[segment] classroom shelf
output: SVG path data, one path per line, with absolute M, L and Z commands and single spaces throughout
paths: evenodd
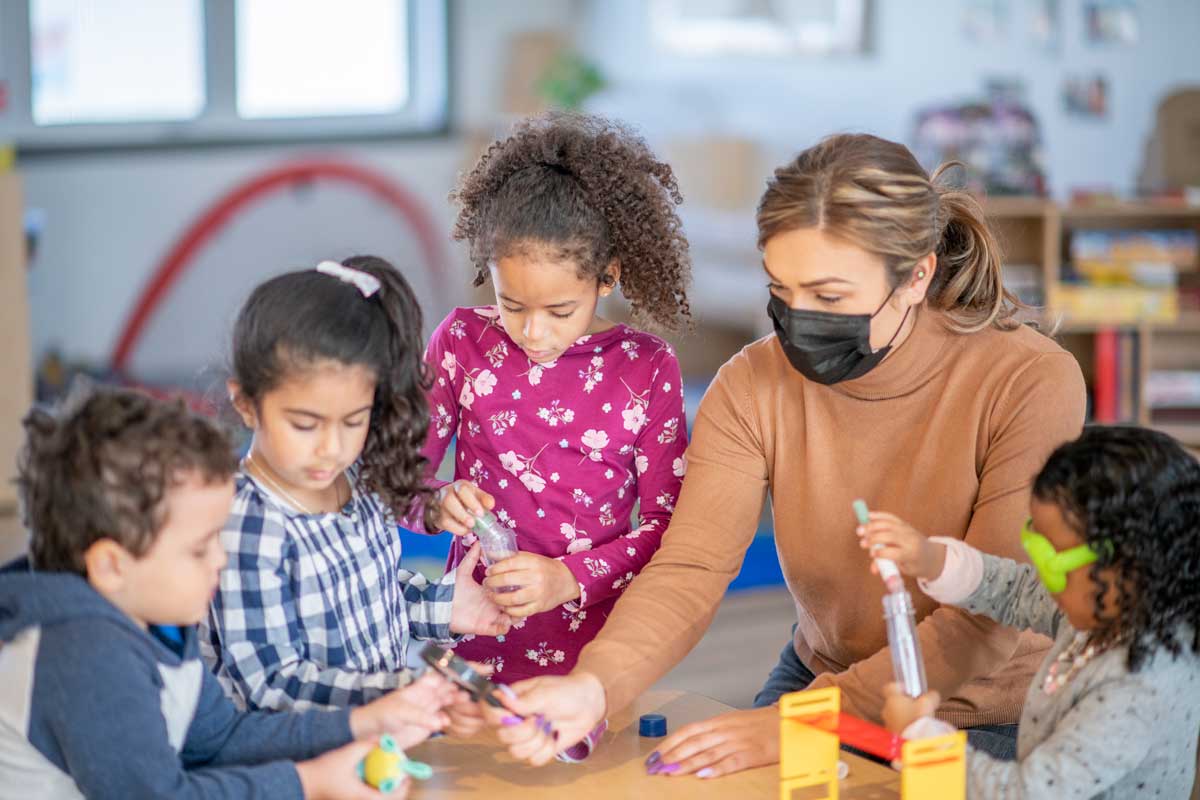
M 1091 388 L 1103 384 L 1106 400 L 1112 398 L 1111 390 L 1115 382 L 1119 398 L 1115 415 L 1110 401 L 1098 404 L 1104 421 L 1133 422 L 1165 430 L 1192 447 L 1200 447 L 1200 423 L 1177 423 L 1154 420 L 1145 399 L 1145 387 L 1150 371 L 1162 369 L 1200 369 L 1200 311 L 1186 309 L 1172 322 L 1135 321 L 1108 324 L 1101 320 L 1073 319 L 1052 306 L 1041 310 L 1042 330 L 1052 331 L 1061 344 L 1075 355 Z M 1200 206 L 1140 201 L 1121 202 L 1109 205 L 1059 205 L 1041 198 L 1004 198 L 987 199 L 983 206 L 1000 239 L 1007 264 L 1035 266 L 1041 277 L 1041 296 L 1051 299 L 1060 284 L 1070 236 L 1076 231 L 1102 229 L 1152 229 L 1193 228 L 1200 232 Z M 1192 271 L 1183 273 L 1195 279 L 1200 265 L 1192 265 Z

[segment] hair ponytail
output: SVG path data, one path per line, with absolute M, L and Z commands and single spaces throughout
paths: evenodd
M 1014 317 L 1023 304 L 1004 286 L 1000 246 L 986 219 L 985 213 L 976 199 L 964 191 L 936 186 L 938 180 L 949 167 L 960 166 L 959 162 L 949 162 L 940 166 L 931 179 L 938 195 L 937 225 L 942 232 L 936 248 L 937 268 L 929 293 L 929 304 L 944 313 L 957 332 L 972 333 L 992 326 L 1002 329 L 1011 329 L 1020 325 Z
M 377 305 L 386 317 L 390 333 L 388 368 L 379 371 L 370 428 L 361 458 L 361 479 L 365 486 L 378 494 L 401 518 L 417 507 L 424 508 L 424 523 L 429 530 L 436 529 L 437 509 L 433 491 L 425 484 L 427 461 L 421 454 L 430 424 L 426 395 L 431 383 L 424 359 L 423 318 L 419 303 L 410 285 L 396 269 L 383 259 L 372 256 L 356 256 L 344 260 L 343 265 L 372 275 L 381 281 L 381 290 L 368 301 Z

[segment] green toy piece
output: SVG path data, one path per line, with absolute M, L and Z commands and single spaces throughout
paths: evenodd
M 358 768 L 359 777 L 369 785 L 386 794 L 398 790 L 404 773 L 418 780 L 429 780 L 433 774 L 433 768 L 428 764 L 409 759 L 391 736 L 384 734 L 376 748 L 369 752 Z

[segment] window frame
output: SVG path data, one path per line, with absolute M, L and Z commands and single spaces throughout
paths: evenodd
M 15 143 L 21 152 L 167 147 L 249 143 L 281 143 L 326 140 L 444 135 L 448 131 L 450 90 L 449 61 L 449 10 L 447 0 L 395 0 L 407 4 L 408 23 L 410 91 L 407 106 L 396 113 L 265 119 L 241 118 L 237 112 L 235 0 L 203 0 L 205 104 L 198 116 L 185 121 L 119 122 L 37 125 L 32 116 L 30 2 L 0 2 L 0 77 L 8 82 L 8 109 L 0 115 L 0 138 Z

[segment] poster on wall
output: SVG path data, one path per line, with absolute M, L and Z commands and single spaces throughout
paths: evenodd
M 1139 38 L 1139 29 L 1136 4 L 1135 0 L 1089 0 L 1084 5 L 1084 20 L 1087 39 L 1091 44 L 1104 45 L 1135 45 Z
M 1069 115 L 1080 118 L 1103 119 L 1108 116 L 1108 81 L 1102 74 L 1070 76 L 1063 82 L 1062 95 L 1063 110 Z
M 705 57 L 732 55 L 767 56 L 857 54 L 866 50 L 866 7 L 869 0 L 651 0 L 649 7 L 652 38 L 659 49 L 680 55 Z
M 962 23 L 963 35 L 967 40 L 975 42 L 994 42 L 1005 36 L 1008 22 L 1009 8 L 1009 0 L 964 0 Z
M 1061 48 L 1061 0 L 1030 0 L 1029 34 L 1036 49 L 1049 53 L 1057 53 Z

